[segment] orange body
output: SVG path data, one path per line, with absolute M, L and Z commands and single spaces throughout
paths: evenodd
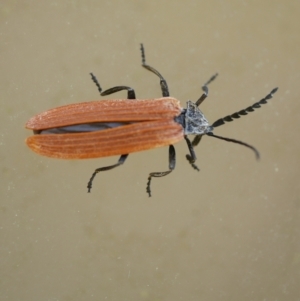
M 124 154 L 170 145 L 180 141 L 184 136 L 184 129 L 181 124 L 177 123 L 174 118 L 180 115 L 182 111 L 179 101 L 171 97 L 164 97 L 162 98 L 141 100 L 137 99 L 127 99 L 94 101 L 68 105 L 63 106 L 46 111 L 31 118 L 26 124 L 26 128 L 38 133 L 44 130 L 69 126 L 85 124 L 118 122 L 123 125 L 112 128 L 95 131 L 76 133 L 50 134 L 42 134 L 30 136 L 26 141 L 27 145 L 36 153 L 53 158 L 72 159 L 96 158 Z

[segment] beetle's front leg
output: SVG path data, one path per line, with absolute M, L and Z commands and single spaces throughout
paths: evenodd
M 197 160 L 193 146 L 193 145 L 190 140 L 189 140 L 187 136 L 184 136 L 185 139 L 188 146 L 188 147 L 190 154 L 188 154 L 187 153 L 186 158 L 194 169 L 198 171 L 200 171 L 200 170 L 195 163 L 196 159 Z
M 173 145 L 170 145 L 169 148 L 169 170 L 164 172 L 153 172 L 149 174 L 146 190 L 150 198 L 151 196 L 151 190 L 150 188 L 152 177 L 162 177 L 167 175 L 172 172 L 175 168 L 176 162 L 176 156 L 175 149 Z

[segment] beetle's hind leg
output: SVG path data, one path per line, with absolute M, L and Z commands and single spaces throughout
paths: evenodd
M 175 149 L 173 145 L 170 145 L 169 148 L 169 170 L 164 172 L 153 172 L 149 174 L 146 190 L 150 198 L 151 196 L 151 188 L 150 188 L 152 177 L 162 177 L 167 175 L 172 172 L 175 168 L 176 162 L 176 156 Z
M 97 87 L 100 94 L 101 96 L 102 89 L 99 83 L 97 78 L 96 77 L 93 73 L 90 73 L 92 81 L 94 82 Z
M 144 49 L 143 44 L 141 44 L 141 48 L 142 64 L 143 67 L 157 75 L 160 79 L 160 84 L 163 97 L 168 97 L 170 96 L 168 86 L 166 81 L 162 75 L 154 68 L 146 64 L 145 54 L 145 50 Z
M 90 192 L 92 187 L 92 183 L 95 177 L 99 172 L 104 171 L 110 170 L 123 164 L 127 158 L 128 156 L 128 154 L 124 154 L 122 155 L 121 155 L 118 161 L 119 162 L 113 165 L 99 168 L 98 168 L 95 170 L 90 179 L 87 186 L 88 190 L 88 192 Z

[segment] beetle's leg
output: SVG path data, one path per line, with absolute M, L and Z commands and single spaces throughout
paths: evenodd
M 101 94 L 102 89 L 96 77 L 93 73 L 90 73 L 92 80 L 96 85 L 101 96 Z
M 196 102 L 197 107 L 198 106 L 207 98 L 208 94 L 208 86 L 218 75 L 218 73 L 217 73 L 211 77 L 202 87 L 203 92 L 204 92 L 201 96 Z
M 127 90 L 127 98 L 130 99 L 136 99 L 135 92 L 131 87 L 125 86 L 117 86 L 106 90 L 101 93 L 101 96 L 109 95 L 123 90 Z
M 155 69 L 152 67 L 146 64 L 145 55 L 145 51 L 143 45 L 144 44 L 141 44 L 141 48 L 142 64 L 143 67 L 157 75 L 160 79 L 160 84 L 163 97 L 167 97 L 170 96 L 167 83 L 163 76 Z
M 128 99 L 136 99 L 135 94 L 135 90 L 127 86 L 117 86 L 106 90 L 102 92 L 102 89 L 96 77 L 93 73 L 90 73 L 92 80 L 96 85 L 101 96 L 103 96 L 115 93 L 119 91 L 126 90 L 128 91 L 127 96 Z
M 89 193 L 92 187 L 92 183 L 95 177 L 99 172 L 104 171 L 110 170 L 123 164 L 127 158 L 128 156 L 128 154 L 125 154 L 121 155 L 118 161 L 119 162 L 113 165 L 99 168 L 98 168 L 95 170 L 90 179 L 87 186 L 88 190 Z
M 188 154 L 187 153 L 186 158 L 194 169 L 198 171 L 199 171 L 199 168 L 195 165 L 197 164 L 194 164 L 197 158 L 196 157 L 194 150 L 193 145 L 190 140 L 189 140 L 187 136 L 184 136 L 185 139 L 188 146 L 188 147 L 190 154 Z
M 176 162 L 176 156 L 175 149 L 173 145 L 170 145 L 169 148 L 169 170 L 164 172 L 153 172 L 149 174 L 146 190 L 150 198 L 151 196 L 151 190 L 150 188 L 152 177 L 162 177 L 167 175 L 172 172 L 175 168 Z
M 193 147 L 198 145 L 199 144 L 201 140 L 203 135 L 196 135 L 192 142 L 192 145 Z
M 92 79 L 95 83 L 97 85 L 98 89 L 102 96 L 108 95 L 122 90 L 126 90 L 128 91 L 127 98 L 130 99 L 136 99 L 135 95 L 135 91 L 131 88 L 126 86 L 119 86 L 108 89 L 101 93 L 102 90 L 100 85 L 96 77 L 91 73 Z M 112 169 L 121 165 L 124 163 L 128 156 L 128 154 L 124 154 L 122 155 L 121 155 L 117 163 L 113 165 L 99 168 L 95 170 L 90 179 L 87 186 L 88 190 L 89 193 L 92 187 L 92 183 L 97 173 L 108 170 Z
M 202 87 L 203 92 L 204 92 L 201 96 L 196 102 L 195 104 L 198 106 L 207 98 L 208 94 L 208 86 L 218 75 L 218 73 L 217 73 L 211 77 Z M 194 139 L 193 138 L 192 146 L 197 146 L 199 143 L 202 137 L 202 135 L 196 135 Z

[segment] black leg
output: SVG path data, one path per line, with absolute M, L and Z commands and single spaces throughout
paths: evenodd
M 92 80 L 96 85 L 101 96 L 101 94 L 102 89 L 96 77 L 93 73 L 90 73 Z
M 92 183 L 95 177 L 99 172 L 104 171 L 110 170 L 123 164 L 127 158 L 128 156 L 128 154 L 125 154 L 121 155 L 118 161 L 119 162 L 113 165 L 99 168 L 98 168 L 95 170 L 90 179 L 87 186 L 88 190 L 89 193 L 92 187 Z
M 169 148 L 169 170 L 164 172 L 153 172 L 149 174 L 146 190 L 150 198 L 151 196 L 151 188 L 150 188 L 152 177 L 162 177 L 167 175 L 172 172 L 175 168 L 176 162 L 176 156 L 175 149 L 173 145 L 170 145 Z
M 117 86 L 106 90 L 102 92 L 102 89 L 96 77 L 93 73 L 90 73 L 92 80 L 96 85 L 101 96 L 103 96 L 115 93 L 123 90 L 127 90 L 128 91 L 127 96 L 128 99 L 136 99 L 135 93 L 134 89 L 131 88 L 127 86 Z
M 196 102 L 197 107 L 198 106 L 207 98 L 208 94 L 208 86 L 218 75 L 218 73 L 217 73 L 211 77 L 202 87 L 203 92 L 204 92 L 201 96 Z
M 143 67 L 157 75 L 160 79 L 160 84 L 162 92 L 163 97 L 167 97 L 170 96 L 167 83 L 165 79 L 163 77 L 157 70 L 150 66 L 146 64 L 145 55 L 145 51 L 143 45 L 144 44 L 141 44 L 141 48 L 142 64 Z
M 117 86 L 106 90 L 101 93 L 101 96 L 109 95 L 123 90 L 127 90 L 127 99 L 136 99 L 135 93 L 134 89 L 131 88 L 127 86 Z
M 217 73 L 211 77 L 202 87 L 203 92 L 204 92 L 201 96 L 196 102 L 197 107 L 198 106 L 207 98 L 208 94 L 208 86 L 218 75 L 218 73 Z M 197 146 L 201 140 L 201 139 L 203 135 L 196 135 L 192 142 L 192 146 Z M 189 159 L 188 159 L 190 163 L 191 163 Z M 192 166 L 194 167 L 193 164 Z M 196 169 L 198 170 L 197 167 Z M 189 143 L 188 144 L 189 146 Z
M 194 164 L 197 158 L 196 157 L 193 146 L 191 142 L 188 138 L 187 136 L 184 136 L 185 139 L 188 146 L 188 147 L 190 154 L 188 154 L 187 153 L 186 158 L 194 169 L 198 171 L 199 171 L 199 168 L 195 165 L 197 164 Z
M 106 90 L 102 92 L 102 89 L 97 79 L 92 72 L 90 74 L 93 81 L 96 85 L 102 97 L 103 96 L 107 95 L 120 91 L 125 90 L 129 91 L 127 93 L 127 98 L 130 99 L 136 99 L 135 93 L 134 89 L 131 88 L 127 86 L 117 86 Z M 90 179 L 87 186 L 88 190 L 88 192 L 90 192 L 92 187 L 92 183 L 98 172 L 110 170 L 123 164 L 127 158 L 129 154 L 122 154 L 116 164 L 109 166 L 98 168 L 95 170 Z
M 196 135 L 192 142 L 192 145 L 193 147 L 198 145 L 199 144 L 201 140 L 203 135 Z

